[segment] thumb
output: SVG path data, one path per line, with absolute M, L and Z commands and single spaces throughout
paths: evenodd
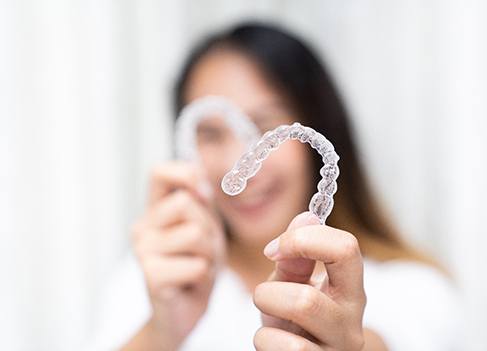
M 314 269 L 316 261 L 299 257 L 301 258 L 295 258 L 285 259 L 277 262 L 275 269 L 269 280 L 286 281 L 300 283 L 305 283 L 309 281 Z M 303 226 L 320 224 L 319 217 L 308 211 L 298 215 L 292 220 L 288 226 L 287 231 L 293 230 Z M 279 248 L 279 237 L 270 242 L 264 249 L 264 254 L 270 258 Z

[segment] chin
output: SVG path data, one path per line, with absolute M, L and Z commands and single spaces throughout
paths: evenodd
M 293 216 L 292 215 L 286 216 L 282 216 L 290 209 L 278 209 L 276 208 L 273 212 L 260 216 L 256 216 L 250 219 L 246 216 L 237 215 L 232 217 L 230 224 L 232 228 L 236 229 L 231 231 L 235 237 L 244 242 L 252 243 L 254 245 L 264 246 L 273 239 L 284 232 Z
M 248 241 L 253 241 L 265 244 L 285 231 L 289 223 L 295 215 L 303 211 L 299 200 L 302 196 L 299 188 L 289 186 L 295 184 L 295 179 L 282 176 L 269 177 L 256 179 L 251 183 L 249 183 L 247 189 L 242 193 L 234 197 L 229 196 L 221 199 L 219 206 L 222 211 L 222 214 L 226 217 L 234 235 L 241 240 Z

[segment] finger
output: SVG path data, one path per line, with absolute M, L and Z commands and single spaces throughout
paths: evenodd
M 193 221 L 198 223 L 207 228 L 209 227 L 210 223 L 209 217 L 211 213 L 201 203 L 197 201 L 193 194 L 185 190 L 178 190 L 170 194 L 160 201 L 149 211 L 147 219 L 148 226 L 165 227 L 186 221 Z
M 159 230 L 154 230 L 147 232 L 145 236 L 139 240 L 134 245 L 136 251 L 144 254 L 151 253 L 162 255 L 191 255 L 202 256 L 213 262 L 216 255 L 216 248 L 213 244 L 214 239 L 210 238 L 208 232 L 198 225 L 192 222 L 179 224 L 169 229 L 164 233 Z
M 345 318 L 342 314 L 342 309 L 330 298 L 319 290 L 309 285 L 290 282 L 264 282 L 257 286 L 254 293 L 254 302 L 258 309 L 263 313 L 280 319 L 289 321 L 301 327 L 318 340 L 331 345 L 337 345 L 342 334 L 340 329 L 344 324 Z
M 145 275 L 148 279 L 147 280 L 148 287 L 150 291 L 157 292 L 167 287 L 182 287 L 200 282 L 210 278 L 214 274 L 212 266 L 208 260 L 200 257 L 167 257 L 151 256 L 150 258 L 146 258 L 142 263 Z
M 266 248 L 265 252 L 268 257 L 276 261 L 294 258 L 304 258 L 322 261 L 325 265 L 328 276 L 328 289 L 332 290 L 336 296 L 356 297 L 364 295 L 363 288 L 363 265 L 360 250 L 357 239 L 351 234 L 347 232 L 323 225 L 314 225 L 310 226 L 302 227 L 285 232 L 273 243 L 268 244 L 272 250 Z
M 271 280 L 284 281 L 303 283 L 307 283 L 312 275 L 316 261 L 305 258 L 299 257 L 279 261 L 276 263 L 276 267 L 273 273 L 269 279 Z M 305 226 L 319 224 L 319 218 L 310 212 L 304 212 L 295 217 L 288 226 L 287 230 L 293 230 Z M 265 248 L 268 249 L 269 245 Z
M 208 201 L 212 195 L 212 190 L 211 186 L 207 180 L 204 171 L 200 168 L 190 163 L 179 161 L 172 161 L 162 166 L 158 166 L 153 169 L 149 186 L 149 205 L 153 205 L 159 200 L 173 191 L 182 188 L 193 193 L 199 200 Z
M 254 345 L 257 351 L 292 351 L 296 350 L 309 351 L 324 351 L 319 346 L 303 337 L 280 329 L 267 327 L 261 327 L 256 333 L 254 337 Z

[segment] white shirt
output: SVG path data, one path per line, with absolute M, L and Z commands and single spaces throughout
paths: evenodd
M 364 283 L 367 296 L 367 304 L 364 316 L 364 325 L 378 333 L 391 351 L 439 351 L 460 350 L 462 341 L 461 310 L 457 293 L 450 280 L 433 268 L 420 264 L 403 261 L 378 262 L 367 259 L 364 262 Z M 219 275 L 212 292 L 207 310 L 182 346 L 181 351 L 246 351 L 253 350 L 253 334 L 261 326 L 259 311 L 252 302 L 252 298 L 236 274 L 226 267 Z M 135 259 L 130 257 L 108 285 L 99 313 L 96 336 L 89 350 L 94 351 L 116 350 L 129 340 L 144 324 L 151 314 L 151 310 L 142 274 Z

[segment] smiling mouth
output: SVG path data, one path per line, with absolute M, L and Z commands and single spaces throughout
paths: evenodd
M 276 199 L 279 195 L 281 187 L 279 182 L 275 181 L 276 182 L 270 182 L 267 186 L 263 187 L 253 188 L 251 185 L 246 192 L 234 198 L 229 202 L 232 207 L 241 214 L 248 216 L 253 216 L 262 215 Z

